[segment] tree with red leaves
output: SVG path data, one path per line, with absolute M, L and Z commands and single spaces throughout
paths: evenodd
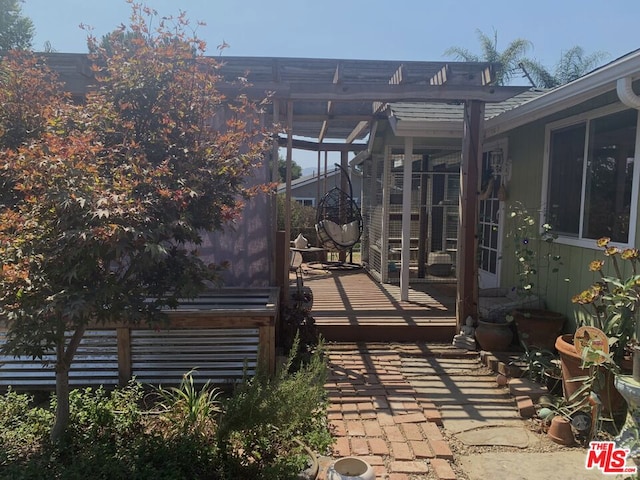
M 224 98 L 217 89 L 220 79 L 216 60 L 204 56 L 205 45 L 192 34 L 186 17 L 164 18 L 152 29 L 157 13 L 133 4 L 131 25 L 113 33 L 105 43 L 89 37 L 97 86 L 80 106 L 62 92 L 52 73 L 37 60 L 24 54 L 8 56 L 0 62 L 0 313 L 8 327 L 4 352 L 40 358 L 55 351 L 57 411 L 51 438 L 59 439 L 69 421 L 69 368 L 86 329 L 97 321 L 157 322 L 163 318 L 161 309 L 176 307 L 180 298 L 193 297 L 208 285 L 219 281 L 220 265 L 205 265 L 196 252 L 204 231 L 216 231 L 238 215 L 242 199 L 252 194 L 242 183 L 263 156 L 268 138 L 259 126 L 258 109 L 244 97 Z

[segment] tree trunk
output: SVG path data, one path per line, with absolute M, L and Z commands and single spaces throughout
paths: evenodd
M 60 440 L 68 425 L 70 416 L 69 399 L 70 388 L 69 385 L 69 373 L 72 361 L 87 327 L 82 326 L 77 328 L 74 332 L 70 340 L 68 345 L 65 345 L 65 337 L 63 332 L 62 337 L 59 341 L 56 350 L 56 398 L 57 402 L 55 418 L 55 422 L 51 432 L 51 438 L 54 442 Z
M 64 361 L 58 360 L 56 367 L 56 395 L 57 403 L 55 415 L 55 422 L 51 432 L 51 438 L 54 442 L 59 441 L 69 422 L 70 413 L 69 404 L 69 375 L 70 365 L 66 365 Z

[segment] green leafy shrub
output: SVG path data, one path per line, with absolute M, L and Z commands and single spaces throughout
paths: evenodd
M 9 389 L 4 395 L 0 396 L 0 469 L 22 458 L 28 458 L 39 451 L 42 443 L 48 436 L 53 420 L 53 414 L 46 409 L 33 406 L 33 396 L 19 393 Z
M 155 390 L 152 396 L 147 395 L 142 385 L 136 382 L 109 392 L 103 388 L 74 390 L 70 393 L 70 423 L 63 436 L 56 442 L 49 441 L 56 401 L 54 397 L 49 408 L 33 407 L 32 397 L 10 391 L 0 398 L 0 478 L 22 480 L 76 479 L 143 480 L 201 480 L 238 479 L 284 480 L 297 477 L 308 461 L 304 445 L 318 452 L 326 452 L 332 441 L 327 425 L 325 384 L 327 372 L 322 343 L 298 368 L 294 367 L 299 341 L 296 337 L 287 364 L 275 378 L 260 371 L 254 378 L 246 378 L 228 398 L 221 400 L 221 391 L 207 384 L 200 388 L 195 387 L 191 372 L 187 373 L 179 387 Z M 146 408 L 145 401 L 151 398 L 156 401 Z
M 244 478 L 279 479 L 294 478 L 305 465 L 306 457 L 303 447 L 295 440 L 298 439 L 316 451 L 325 452 L 332 443 L 326 420 L 327 401 L 324 387 L 327 371 L 322 342 L 306 363 L 301 364 L 299 369 L 292 372 L 291 368 L 298 350 L 299 339 L 296 338 L 286 365 L 274 379 L 262 372 L 243 382 L 225 404 L 225 413 L 220 422 L 218 433 L 219 448 L 224 461 L 225 474 L 230 478 Z
M 291 200 L 291 229 L 292 241 L 301 232 L 309 240 L 313 242 L 315 235 L 315 229 L 317 210 L 313 207 L 304 205 L 297 201 Z M 284 230 L 285 226 L 284 212 L 286 199 L 284 194 L 277 194 L 277 225 L 279 230 Z

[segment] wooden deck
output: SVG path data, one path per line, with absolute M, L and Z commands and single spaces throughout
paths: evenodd
M 327 340 L 346 341 L 437 341 L 450 342 L 456 333 L 455 306 L 455 285 L 436 285 L 426 284 L 411 286 L 408 302 L 400 302 L 400 289 L 397 285 L 381 284 L 373 280 L 364 270 L 348 271 L 331 270 L 327 271 L 308 269 L 304 276 L 305 286 L 311 289 L 314 297 L 312 314 L 321 333 Z

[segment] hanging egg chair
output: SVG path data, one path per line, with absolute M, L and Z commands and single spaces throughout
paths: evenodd
M 361 212 L 353 197 L 351 182 L 343 167 L 336 164 L 344 173 L 348 181 L 349 193 L 337 187 L 333 187 L 325 194 L 318 204 L 316 222 L 316 229 L 318 240 L 323 248 L 331 252 L 339 252 L 349 250 L 358 243 L 362 235 L 363 225 Z

